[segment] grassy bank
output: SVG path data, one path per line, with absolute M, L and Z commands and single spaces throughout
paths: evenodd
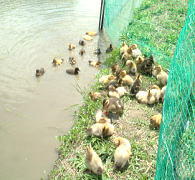
M 102 99 L 95 102 L 90 99 L 88 95 L 88 91 L 98 91 L 101 86 L 97 81 L 91 88 L 90 90 L 83 92 L 83 104 L 75 114 L 75 123 L 73 127 L 67 135 L 59 137 L 61 144 L 59 148 L 59 157 L 55 164 L 54 168 L 50 174 L 48 179 L 79 179 L 84 180 L 101 179 L 101 178 L 95 175 L 86 172 L 85 159 L 85 154 L 86 148 L 90 143 L 103 160 L 105 168 L 105 172 L 102 177 L 102 179 L 129 179 L 153 179 L 155 172 L 155 165 L 158 137 L 158 131 L 149 128 L 149 119 L 151 115 L 161 112 L 162 104 L 152 106 L 148 106 L 137 103 L 134 97 L 128 96 L 123 97 L 122 100 L 125 104 L 125 110 L 123 116 L 116 122 L 114 124 L 118 135 L 128 138 L 132 146 L 132 156 L 130 160 L 128 170 L 121 172 L 117 171 L 113 171 L 113 155 L 115 148 L 110 139 L 102 139 L 95 137 L 88 137 L 85 130 L 94 123 L 95 112 L 102 107 Z M 155 1 L 145 0 L 141 8 L 136 11 L 134 22 L 128 28 L 121 38 L 131 44 L 135 42 L 139 44 L 143 53 L 150 54 L 154 54 L 157 59 L 164 62 L 171 58 L 184 19 L 186 8 L 183 3 L 184 1 L 166 1 L 154 0 Z M 110 71 L 110 66 L 114 63 L 119 61 L 119 51 L 116 49 L 105 62 L 105 68 L 100 70 L 97 79 L 104 74 L 108 74 Z M 150 84 L 157 84 L 157 81 L 153 78 L 143 76 L 143 82 L 142 89 L 146 89 Z M 174 21 L 167 24 L 171 18 L 172 15 L 174 17 Z M 173 6 L 171 5 L 174 2 L 179 2 L 181 3 Z M 143 26 L 143 21 L 148 22 Z
M 187 1 L 183 0 L 144 0 L 140 8 L 135 11 L 133 20 L 124 32 L 120 40 L 127 41 L 129 44 L 136 43 L 141 47 L 142 47 L 142 51 L 146 54 L 153 54 L 158 62 L 164 66 L 164 68 L 168 68 L 170 64 L 175 48 L 179 34 L 183 26 L 187 10 Z

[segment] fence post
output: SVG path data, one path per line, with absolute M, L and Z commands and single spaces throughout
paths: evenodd
M 105 0 L 101 0 L 100 14 L 99 19 L 99 30 L 100 32 L 103 28 L 104 18 L 105 4 Z

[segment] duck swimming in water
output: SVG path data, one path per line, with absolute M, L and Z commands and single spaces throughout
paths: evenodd
M 72 69 L 67 69 L 66 72 L 68 74 L 74 75 L 78 75 L 78 74 L 80 70 L 77 66 L 76 68 Z
M 71 65 L 75 65 L 76 63 L 76 59 L 73 57 L 69 57 L 69 62 Z
M 92 36 L 96 36 L 98 34 L 95 32 L 86 32 L 86 35 Z
M 84 46 L 85 45 L 85 41 L 84 40 L 80 40 L 79 43 L 79 45 Z
M 72 50 L 76 48 L 76 45 L 72 44 L 69 44 L 68 50 Z
M 52 62 L 54 66 L 61 65 L 64 61 L 64 59 L 63 58 L 59 58 L 55 57 L 53 60 L 53 62 Z
M 38 77 L 42 76 L 45 72 L 44 68 L 40 68 L 42 69 L 36 69 L 36 77 Z
M 82 57 L 85 53 L 86 53 L 84 49 L 81 49 L 79 53 Z

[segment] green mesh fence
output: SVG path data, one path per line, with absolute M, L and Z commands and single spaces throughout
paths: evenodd
M 185 24 L 179 38 L 173 60 L 170 69 L 169 77 L 166 94 L 165 100 L 163 108 L 163 121 L 161 125 L 159 141 L 157 164 L 156 177 L 157 180 L 162 179 L 162 180 L 171 179 L 181 179 L 188 180 L 195 179 L 195 130 L 195 101 L 194 97 L 195 93 L 195 80 L 194 78 L 195 72 L 195 7 L 194 0 L 190 0 L 188 13 Z
M 195 82 L 194 78 L 195 72 L 195 0 L 188 0 L 188 13 L 186 17 L 185 24 L 181 23 L 184 19 L 187 6 L 183 5 L 186 0 L 145 0 L 141 1 L 125 0 L 106 0 L 104 28 L 113 44 L 119 45 L 119 37 L 122 41 L 126 41 L 130 44 L 136 42 L 145 54 L 153 54 L 158 63 L 162 64 L 164 68 L 169 68 L 169 77 L 163 109 L 163 120 L 160 131 L 159 140 L 159 145 L 157 158 L 156 173 L 155 179 L 160 180 L 170 180 L 175 179 L 190 180 L 195 179 L 195 130 L 194 132 L 195 122 Z M 167 21 L 162 21 L 164 17 Z M 177 42 L 176 51 L 175 48 L 176 41 Z M 178 33 L 183 28 L 180 34 Z
M 131 21 L 134 10 L 134 9 L 138 7 L 142 1 L 143 0 L 105 0 L 105 8 L 104 23 L 104 27 L 109 37 L 113 44 L 118 45 L 119 43 L 119 38 L 124 29 L 128 24 Z

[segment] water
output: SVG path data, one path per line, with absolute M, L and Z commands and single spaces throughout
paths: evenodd
M 97 70 L 88 66 L 88 60 L 95 60 L 98 58 L 92 54 L 98 42 L 98 36 L 91 42 L 87 42 L 86 51 L 87 53 L 82 59 L 78 54 L 80 47 L 70 53 L 67 49 L 68 42 L 77 44 L 83 33 L 87 31 L 97 31 L 100 1 L 98 0 L 31 0 L 26 1 L 24 0 L 0 0 L 0 101 L 0 179 L 5 180 L 31 180 L 39 179 L 46 176 L 51 169 L 57 156 L 56 149 L 58 142 L 54 136 L 62 135 L 70 129 L 73 123 L 72 118 L 74 109 L 68 107 L 73 105 L 82 103 L 82 98 L 80 94 L 76 89 L 79 87 L 84 88 L 93 80 Z M 67 62 L 57 68 L 53 67 L 51 63 L 53 58 L 57 56 L 62 57 L 67 60 L 70 55 L 74 55 L 78 61 L 78 65 L 81 70 L 79 77 L 70 76 L 65 73 L 65 69 L 71 67 Z M 35 77 L 35 68 L 45 67 L 46 71 L 45 75 L 37 80 Z

